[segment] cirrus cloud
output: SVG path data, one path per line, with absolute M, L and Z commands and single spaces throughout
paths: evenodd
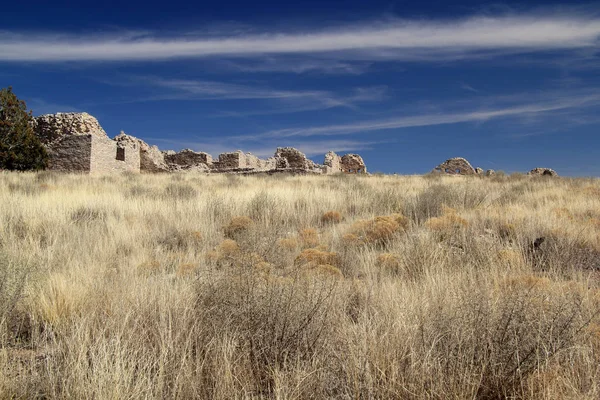
M 319 30 L 288 32 L 267 32 L 230 36 L 206 37 L 183 34 L 175 37 L 166 37 L 151 33 L 115 35 L 98 34 L 86 36 L 51 33 L 36 34 L 8 32 L 0 33 L 0 61 L 11 62 L 120 61 L 164 60 L 184 58 L 219 57 L 223 58 L 310 54 L 327 55 L 335 58 L 369 60 L 384 59 L 409 60 L 434 60 L 438 58 L 461 58 L 510 52 L 516 53 L 598 47 L 600 35 L 600 19 L 578 15 L 565 16 L 527 15 L 521 16 L 484 17 L 478 16 L 456 20 L 434 21 L 397 20 L 392 22 L 350 25 Z

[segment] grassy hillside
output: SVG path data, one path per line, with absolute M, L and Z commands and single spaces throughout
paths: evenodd
M 467 399 L 471 398 L 596 399 L 600 396 L 600 180 L 583 179 L 510 177 L 276 176 L 131 175 L 96 177 L 70 175 L 1 173 L 0 184 L 0 398 L 216 398 Z

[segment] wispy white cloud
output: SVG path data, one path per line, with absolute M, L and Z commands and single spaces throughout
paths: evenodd
M 461 82 L 460 87 L 465 90 L 468 91 L 475 93 L 480 93 L 480 91 L 476 89 L 472 86 L 464 82 Z
M 579 15 L 530 15 L 519 16 L 512 15 L 497 17 L 471 17 L 466 19 L 437 21 L 427 20 L 401 20 L 379 23 L 368 23 L 317 30 L 289 32 L 266 32 L 255 34 L 244 33 L 234 36 L 214 36 L 196 37 L 192 35 L 182 35 L 178 37 L 161 37 L 157 35 L 102 35 L 74 36 L 66 34 L 21 34 L 6 32 L 0 34 L 0 60 L 9 61 L 53 62 L 60 61 L 109 61 L 164 60 L 176 58 L 207 57 L 250 57 L 281 54 L 335 54 L 337 58 L 356 59 L 371 59 L 386 58 L 404 60 L 436 60 L 442 58 L 462 58 L 497 52 L 531 52 L 549 50 L 597 47 L 600 34 L 600 18 Z
M 111 84 L 140 85 L 146 87 L 157 87 L 165 91 L 160 93 L 147 96 L 139 96 L 127 102 L 140 102 L 174 100 L 256 100 L 269 102 L 269 107 L 258 110 L 232 111 L 223 112 L 216 116 L 231 116 L 266 115 L 272 114 L 287 113 L 343 107 L 355 109 L 358 104 L 381 101 L 387 98 L 387 86 L 360 87 L 352 89 L 343 94 L 339 94 L 323 90 L 284 90 L 261 86 L 202 80 L 167 79 L 159 77 L 143 76 L 141 77 L 133 77 L 121 83 L 109 82 Z
M 269 131 L 253 135 L 242 136 L 247 140 L 262 140 L 266 138 L 284 138 L 301 137 L 345 135 L 406 128 L 452 124 L 468 122 L 483 122 L 494 119 L 505 118 L 528 118 L 542 114 L 572 109 L 579 110 L 586 107 L 592 107 L 600 105 L 600 94 L 595 93 L 587 94 L 583 92 L 575 92 L 554 99 L 496 107 L 471 111 L 449 112 L 444 112 L 412 115 L 386 119 L 362 121 L 353 123 L 332 125 L 282 129 Z
M 359 75 L 367 72 L 372 63 L 368 62 L 344 62 L 337 60 L 312 58 L 310 59 L 305 59 L 294 57 L 265 57 L 265 60 L 251 60 L 225 61 L 220 64 L 226 68 L 232 70 L 239 72 L 258 73 L 289 72 L 298 74 L 315 73 L 326 74 L 355 75 Z

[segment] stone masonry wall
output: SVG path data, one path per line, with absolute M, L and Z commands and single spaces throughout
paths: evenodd
M 239 151 L 228 153 L 223 153 L 218 156 L 218 161 L 213 164 L 215 168 L 220 171 L 230 170 L 237 169 L 241 169 L 246 167 L 246 156 L 243 152 L 238 150 Z
M 34 119 L 34 131 L 43 144 L 48 144 L 60 139 L 64 136 L 77 135 L 90 135 L 100 137 L 107 137 L 106 133 L 102 128 L 96 118 L 87 113 L 59 113 L 55 114 L 48 114 L 39 116 Z
M 138 145 L 120 145 L 115 141 L 105 138 L 93 136 L 91 146 L 91 173 L 98 173 L 127 172 L 125 171 L 140 173 L 140 150 Z M 124 160 L 117 160 L 117 150 L 124 151 Z
M 347 154 L 341 157 L 340 166 L 343 172 L 356 174 L 357 173 L 367 173 L 367 169 L 362 157 L 357 154 Z
M 92 135 L 81 135 L 79 136 L 66 136 L 61 139 L 52 145 L 47 147 L 49 157 L 48 164 L 48 169 L 51 170 L 67 172 L 81 172 L 89 173 L 91 166 L 91 157 Z
M 183 169 L 188 169 L 202 165 L 210 166 L 214 163 L 211 155 L 203 152 L 196 152 L 190 149 L 185 149 L 173 154 L 168 154 L 164 156 L 165 161 L 169 164 L 173 164 L 182 168 Z

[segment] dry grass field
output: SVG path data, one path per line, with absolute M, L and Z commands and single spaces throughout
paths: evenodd
M 253 176 L 153 175 L 90 176 L 1 172 L 0 177 L 0 398 L 116 399 L 200 398 L 205 399 L 599 399 L 600 390 L 600 180 L 532 177 L 522 176 L 469 177 L 395 176 Z

